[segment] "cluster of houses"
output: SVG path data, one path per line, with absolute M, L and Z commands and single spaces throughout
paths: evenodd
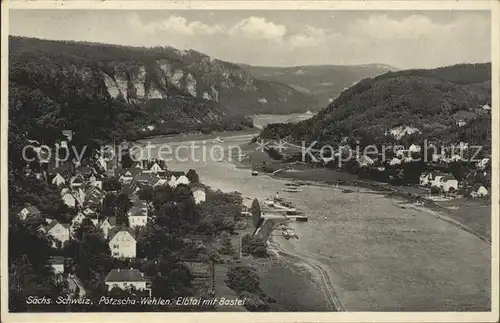
M 422 173 L 419 180 L 421 186 L 435 187 L 446 193 L 450 193 L 457 192 L 461 186 L 459 182 L 453 175 L 446 173 L 438 171 L 428 172 Z M 467 188 L 470 193 L 470 197 L 483 197 L 488 196 L 489 193 L 486 187 L 476 182 L 471 188 Z
M 74 232 L 85 219 L 89 219 L 96 228 L 100 229 L 108 242 L 112 257 L 124 259 L 136 258 L 136 242 L 135 229 L 146 226 L 151 219 L 149 202 L 139 199 L 139 193 L 142 187 L 148 186 L 153 188 L 161 186 L 169 186 L 174 188 L 181 184 L 190 185 L 196 204 L 202 203 L 206 198 L 205 188 L 196 183 L 191 183 L 185 173 L 168 171 L 162 161 L 156 160 L 141 160 L 129 168 L 116 167 L 116 162 L 108 162 L 102 156 L 96 155 L 93 161 L 89 165 L 81 166 L 70 162 L 55 166 L 49 162 L 35 174 L 31 170 L 28 174 L 40 179 L 45 180 L 59 192 L 62 200 L 67 206 L 75 211 L 69 223 L 62 223 L 54 219 L 45 218 L 40 210 L 34 206 L 27 205 L 17 214 L 21 220 L 27 220 L 34 217 L 44 218 L 45 223 L 38 228 L 40 232 L 52 237 L 53 248 L 61 248 L 65 242 L 75 238 Z M 116 178 L 121 185 L 121 193 L 126 193 L 133 205 L 128 212 L 128 226 L 117 224 L 116 216 L 105 216 L 101 213 L 104 199 L 108 194 L 116 194 L 116 191 L 107 191 L 108 187 L 102 184 L 111 177 Z M 133 286 L 137 289 L 146 289 L 145 280 L 142 274 L 136 270 L 130 269 L 114 269 L 107 275 L 105 282 L 111 290 L 114 285 L 123 288 Z M 61 259 L 57 259 L 52 264 L 56 273 L 64 272 Z

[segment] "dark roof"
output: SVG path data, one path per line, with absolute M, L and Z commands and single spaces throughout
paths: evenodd
M 92 169 L 90 167 L 86 166 L 81 166 L 76 168 L 76 171 L 82 173 L 87 173 L 87 174 L 92 172 Z
M 50 230 L 58 224 L 60 224 L 64 227 L 66 228 L 70 226 L 69 225 L 65 226 L 66 225 L 62 224 L 56 220 L 54 220 L 47 225 L 45 227 L 46 232 L 50 231 Z
M 28 206 L 22 209 L 26 209 L 29 213 L 29 214 L 33 215 L 37 215 L 42 213 L 41 212 L 37 207 L 33 206 Z
M 137 204 L 132 207 L 130 211 L 130 216 L 146 216 L 147 214 L 147 207 L 145 204 L 141 203 L 142 204 Z
M 146 281 L 146 279 L 144 279 L 143 275 L 139 270 L 133 269 L 112 269 L 108 274 L 105 279 L 105 282 L 129 282 Z
M 108 217 L 107 220 L 108 221 L 110 225 L 115 226 L 116 226 L 116 217 L 114 216 L 110 216 L 112 217 Z
M 49 258 L 49 262 L 52 264 L 64 264 L 65 262 L 65 258 L 61 256 L 53 256 Z
M 122 231 L 126 231 L 130 233 L 134 238 L 135 240 L 135 236 L 133 231 L 131 228 L 123 226 L 118 226 L 120 227 L 115 227 L 109 230 L 108 233 L 108 239 L 111 240 L 112 240 L 117 233 Z

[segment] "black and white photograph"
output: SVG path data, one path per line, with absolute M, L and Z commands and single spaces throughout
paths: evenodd
M 3 6 L 9 21 L 2 23 L 7 56 L 2 55 L 2 182 L 2 316 L 9 315 L 9 323 L 20 313 L 66 313 L 65 321 L 83 313 L 101 313 L 236 312 L 252 322 L 255 312 L 293 313 L 375 313 L 365 319 L 375 321 L 378 313 L 484 313 L 483 321 L 498 320 L 498 78 L 498 32 L 494 15 L 498 1 L 478 1 L 466 9 L 454 0 L 449 7 L 404 7 L 334 8 L 283 6 L 269 11 L 270 1 L 245 8 L 213 7 L 209 0 L 202 5 L 167 7 L 136 6 L 132 8 L 88 6 Z M 308 320 L 294 314 L 278 321 Z

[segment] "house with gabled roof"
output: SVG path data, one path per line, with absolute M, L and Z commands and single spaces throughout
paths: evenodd
M 69 185 L 71 189 L 76 189 L 83 185 L 84 181 L 83 177 L 79 175 L 76 175 L 72 177 L 69 182 L 71 184 Z
M 423 186 L 430 185 L 432 181 L 432 177 L 431 173 L 426 172 L 421 174 L 419 180 L 420 185 Z
M 63 244 L 70 239 L 70 226 L 67 224 L 63 224 L 57 221 L 58 220 L 54 220 L 44 226 L 40 227 L 40 231 L 54 238 L 53 245 L 54 249 L 58 245 L 57 240 L 61 245 Z
M 75 170 L 76 173 L 84 177 L 85 178 L 89 178 L 92 174 L 93 172 L 91 167 L 87 166 L 79 166 L 81 167 L 77 167 Z
M 142 202 L 140 203 L 135 205 L 127 212 L 130 227 L 133 228 L 142 226 L 146 226 L 148 221 L 148 208 L 146 203 Z
M 196 186 L 192 188 L 192 193 L 195 200 L 196 204 L 200 204 L 202 202 L 206 201 L 206 191 L 204 187 L 198 186 Z
M 123 226 L 119 226 L 121 227 L 116 227 L 108 231 L 109 247 L 110 248 L 112 257 L 119 258 L 136 258 L 136 239 L 132 230 L 133 229 Z
M 114 216 L 110 217 L 108 217 L 101 222 L 99 226 L 103 233 L 105 238 L 108 239 L 108 235 L 109 231 L 110 230 L 116 227 L 116 217 Z
M 29 218 L 33 218 L 41 215 L 42 214 L 40 210 L 37 207 L 33 206 L 29 205 L 31 206 L 27 206 L 21 210 L 18 214 L 18 215 L 21 220 L 25 220 Z
M 128 290 L 132 288 L 139 290 L 148 290 L 148 285 L 149 281 L 143 277 L 145 275 L 138 270 L 134 269 L 112 269 L 108 274 L 105 279 L 105 283 L 110 291 L 114 288 L 118 288 L 124 290 Z
M 57 172 L 53 178 L 52 177 L 51 183 L 56 186 L 59 187 L 61 187 L 65 185 L 66 183 L 66 181 L 62 175 L 58 173 Z
M 65 270 L 65 258 L 61 256 L 53 256 L 49 258 L 49 262 L 54 272 L 54 274 L 63 274 Z
M 158 177 L 157 176 L 150 173 L 139 173 L 133 178 L 133 182 L 142 185 L 149 185 L 151 186 L 155 184 L 158 179 Z
M 156 173 L 163 170 L 158 163 L 154 162 L 152 166 L 148 169 L 152 172 Z
M 431 173 L 431 186 L 440 187 L 441 187 L 441 180 L 444 176 L 448 175 L 442 172 L 436 171 Z

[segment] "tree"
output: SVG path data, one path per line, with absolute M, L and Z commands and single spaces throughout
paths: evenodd
M 189 169 L 189 170 L 186 175 L 186 176 L 192 184 L 193 183 L 199 183 L 199 177 L 197 173 L 194 169 Z
M 111 191 L 116 191 L 114 192 L 120 191 L 121 187 L 121 183 L 119 181 L 116 177 L 111 177 L 109 178 L 105 178 L 103 181 L 103 190 L 110 192 Z
M 246 234 L 248 235 L 243 236 L 242 241 L 242 252 L 247 254 L 251 254 L 258 257 L 267 257 L 267 246 L 265 241 L 266 240 Z
M 257 227 L 260 225 L 261 219 L 261 210 L 259 202 L 257 198 L 255 198 L 252 202 L 252 204 L 249 212 L 252 214 L 253 222 L 254 226 Z
M 153 188 L 150 186 L 143 186 L 140 190 L 138 195 L 140 200 L 147 201 L 152 201 L 153 197 Z
M 127 212 L 129 211 L 132 206 L 132 203 L 127 195 L 123 193 L 120 193 L 116 198 L 114 208 L 115 206 L 116 212 L 116 219 L 117 225 L 124 225 L 128 226 L 129 224 Z

